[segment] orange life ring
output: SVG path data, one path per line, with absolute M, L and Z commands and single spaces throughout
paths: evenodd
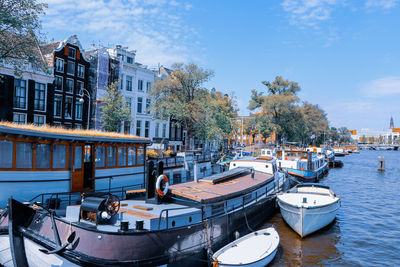
M 156 183 L 156 191 L 159 196 L 164 197 L 168 192 L 169 182 L 168 177 L 164 174 L 162 174 L 158 176 Z M 165 185 L 164 190 L 161 190 L 161 183 L 163 179 L 165 183 Z

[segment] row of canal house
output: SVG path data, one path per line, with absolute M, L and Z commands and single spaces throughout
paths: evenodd
M 101 129 L 101 99 L 104 95 L 106 86 L 119 80 L 119 88 L 131 110 L 132 120 L 122 122 L 121 132 L 127 133 L 152 139 L 155 147 L 168 148 L 178 151 L 182 149 L 185 132 L 180 125 L 172 120 L 154 120 L 150 109 L 151 101 L 149 92 L 154 83 L 159 79 L 167 79 L 166 68 L 161 67 L 156 70 L 151 69 L 144 65 L 136 62 L 136 51 L 118 45 L 113 48 L 94 48 L 85 52 L 76 35 L 73 35 L 64 40 L 43 45 L 37 47 L 38 54 L 48 68 L 47 72 L 28 64 L 21 73 L 16 74 L 13 64 L 0 63 L 0 116 L 0 120 L 11 121 L 22 124 L 31 123 L 39 126 L 45 124 L 59 126 L 66 128 L 82 128 Z

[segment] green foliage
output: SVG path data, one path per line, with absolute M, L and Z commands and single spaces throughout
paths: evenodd
M 106 87 L 106 91 L 105 96 L 101 99 L 102 103 L 101 108 L 102 129 L 106 131 L 113 132 L 119 132 L 123 121 L 132 121 L 131 111 L 121 93 L 118 89 L 119 82 L 113 82 L 110 86 Z
M 44 14 L 44 10 L 47 6 L 46 4 L 38 2 L 37 0 L 0 0 L 0 61 L 12 61 L 17 66 L 22 66 L 24 62 L 29 62 L 44 69 L 44 63 L 40 56 L 38 49 L 38 37 L 41 26 L 39 15 Z
M 316 135 L 318 142 L 323 142 L 324 136 L 328 131 L 328 123 L 326 114 L 318 105 L 314 105 L 305 102 L 300 105 L 299 102 L 300 100 L 297 94 L 301 89 L 297 83 L 292 81 L 284 80 L 281 76 L 277 76 L 273 82 L 264 81 L 262 82 L 267 88 L 268 96 L 253 90 L 249 107 L 252 110 L 256 109 L 260 110 L 259 119 L 257 123 L 260 132 L 266 138 L 275 130 L 278 143 L 283 138 L 291 141 L 310 142 L 310 135 Z
M 151 94 L 153 99 L 152 104 L 153 109 L 158 118 L 174 118 L 178 123 L 182 124 L 187 133 L 189 140 L 193 137 L 209 141 L 225 139 L 231 131 L 234 119 L 236 115 L 236 104 L 233 96 L 228 96 L 214 90 L 210 91 L 202 87 L 204 83 L 208 81 L 214 73 L 209 70 L 205 70 L 194 64 L 189 64 L 185 65 L 180 63 L 172 66 L 172 72 L 168 80 L 162 80 L 155 83 L 152 89 Z

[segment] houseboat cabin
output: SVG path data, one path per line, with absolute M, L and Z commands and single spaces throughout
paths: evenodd
M 109 190 L 111 188 L 126 187 L 127 189 L 131 186 L 144 188 L 145 158 L 146 145 L 150 143 L 150 139 L 127 135 L 94 131 L 74 130 L 50 127 L 36 127 L 29 125 L 18 125 L 7 123 L 0 123 L 0 183 L 1 187 L 0 196 L 0 208 L 5 207 L 10 196 L 20 201 L 29 201 L 40 194 L 51 193 L 60 193 Z

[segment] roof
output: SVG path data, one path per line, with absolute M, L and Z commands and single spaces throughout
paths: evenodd
M 26 125 L 22 125 L 6 122 L 0 122 L 0 134 L 18 135 L 35 137 L 39 137 L 47 139 L 77 140 L 81 141 L 117 143 L 131 143 L 150 144 L 151 140 L 147 138 L 113 132 L 105 132 L 94 130 L 68 129 L 57 127 L 44 126 L 38 127 L 31 124 Z

